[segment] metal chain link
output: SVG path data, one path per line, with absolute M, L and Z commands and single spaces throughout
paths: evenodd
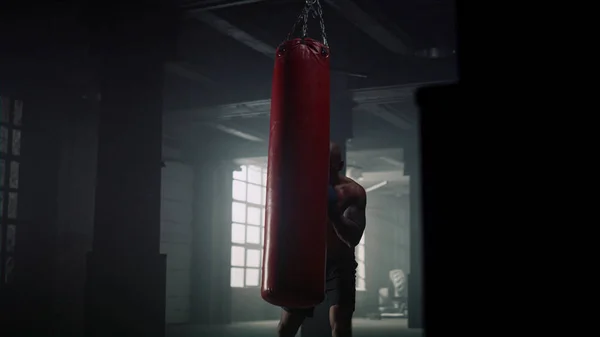
M 323 42 L 323 43 L 327 48 L 328 46 L 327 36 L 326 33 L 324 19 L 322 7 L 319 0 L 316 0 L 317 9 L 318 17 L 319 15 L 319 20 L 321 31 Z
M 293 36 L 297 29 L 298 24 L 302 23 L 302 38 L 306 38 L 308 33 L 308 18 L 312 11 L 313 19 L 318 17 L 321 30 L 322 40 L 323 38 L 323 44 L 328 47 L 327 35 L 326 34 L 322 7 L 319 0 L 306 0 L 306 3 L 300 15 L 298 16 L 296 21 L 293 25 L 291 30 L 286 37 L 286 41 L 291 40 Z M 312 6 L 316 5 L 316 9 Z
M 312 9 L 312 5 L 308 3 L 310 2 L 307 0 L 307 4 L 303 9 L 302 14 L 301 14 L 303 18 L 302 35 L 302 37 L 303 39 L 307 37 L 308 21 L 308 17 Z

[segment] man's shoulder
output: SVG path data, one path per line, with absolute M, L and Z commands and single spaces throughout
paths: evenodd
M 364 188 L 358 183 L 352 179 L 348 177 L 344 177 L 343 182 L 342 180 L 342 185 L 346 185 L 344 187 L 348 192 L 348 194 L 352 195 L 357 198 L 360 199 L 366 199 L 366 192 Z

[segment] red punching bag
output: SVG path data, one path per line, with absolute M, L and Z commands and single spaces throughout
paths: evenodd
M 324 43 L 309 38 L 297 38 L 285 42 L 277 49 L 272 88 L 266 207 L 265 232 L 261 294 L 264 300 L 275 305 L 293 308 L 313 307 L 324 300 L 325 292 L 326 237 L 327 211 L 327 188 L 329 175 L 330 91 L 329 49 Z

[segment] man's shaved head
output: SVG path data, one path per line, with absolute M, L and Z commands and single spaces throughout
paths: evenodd
M 330 142 L 330 161 L 333 165 L 333 163 L 338 163 L 342 161 L 341 148 L 336 143 L 332 142 Z
M 344 162 L 343 160 L 340 146 L 333 142 L 330 142 L 330 179 L 337 180 L 339 173 L 344 167 Z

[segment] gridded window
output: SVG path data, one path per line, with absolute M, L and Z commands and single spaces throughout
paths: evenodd
M 355 253 L 358 266 L 357 265 L 356 280 L 356 290 L 361 291 L 366 291 L 365 272 L 365 234 L 364 232 L 359 245 L 355 249 Z
M 231 264 L 231 287 L 257 287 L 260 283 L 260 269 L 262 265 L 263 241 L 265 217 L 266 187 L 266 180 L 267 174 L 266 169 L 256 166 L 249 166 L 243 165 L 241 169 L 233 173 L 232 196 Z M 365 275 L 365 240 L 364 235 L 356 248 L 357 270 L 356 289 L 362 291 L 366 290 Z
M 15 100 L 5 96 L 0 96 L 0 286 L 7 284 L 12 282 L 15 263 L 14 254 L 15 250 L 18 225 L 17 217 L 18 213 L 20 158 L 21 152 L 21 143 L 22 133 L 21 128 L 23 112 L 23 102 L 19 100 Z
M 243 165 L 240 170 L 233 173 L 232 195 L 231 252 L 231 287 L 258 287 L 260 283 L 260 273 L 262 260 L 266 191 L 266 169 L 256 166 Z

